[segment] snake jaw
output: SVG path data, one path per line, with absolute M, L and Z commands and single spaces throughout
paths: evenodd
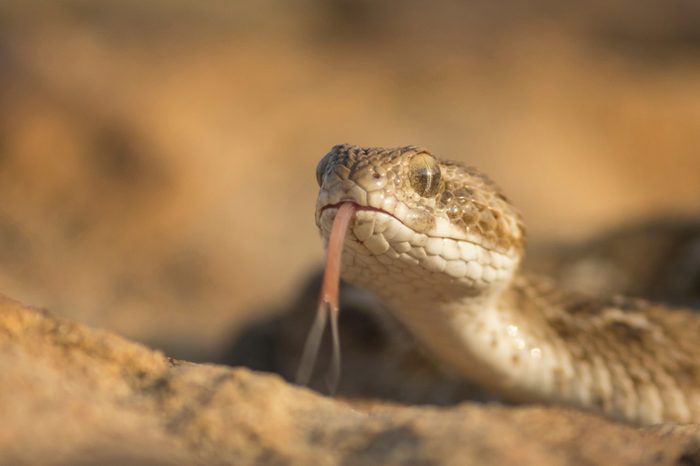
M 326 210 L 333 209 L 338 209 L 344 204 L 348 203 L 353 205 L 354 209 L 355 215 L 359 212 L 365 211 L 372 212 L 376 212 L 387 215 L 402 223 L 402 221 L 392 213 L 388 211 L 378 207 L 374 207 L 370 205 L 364 205 L 360 204 L 354 200 L 350 199 L 343 199 L 338 202 L 330 204 L 324 206 L 319 209 L 317 217 L 321 218 Z

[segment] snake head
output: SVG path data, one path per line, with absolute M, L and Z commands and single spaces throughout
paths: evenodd
M 364 278 L 373 267 L 379 273 L 400 280 L 410 276 L 414 284 L 418 278 L 425 283 L 438 282 L 459 285 L 460 289 L 470 288 L 472 292 L 507 282 L 517 267 L 522 254 L 524 239 L 524 228 L 519 214 L 492 181 L 475 170 L 457 163 L 440 160 L 426 149 L 413 146 L 394 148 L 366 148 L 350 145 L 338 145 L 322 158 L 317 167 L 317 178 L 320 188 L 316 211 L 316 222 L 326 242 L 337 208 L 347 201 L 357 205 L 344 250 L 343 277 L 366 287 Z

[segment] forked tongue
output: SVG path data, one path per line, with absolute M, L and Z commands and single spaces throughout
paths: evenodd
M 329 314 L 332 339 L 332 358 L 326 382 L 331 393 L 335 392 L 339 381 L 341 361 L 338 327 L 340 270 L 343 244 L 350 221 L 355 210 L 355 204 L 346 201 L 338 208 L 331 230 L 328 244 L 325 269 L 316 317 L 307 337 L 296 378 L 298 384 L 307 385 L 315 364 Z

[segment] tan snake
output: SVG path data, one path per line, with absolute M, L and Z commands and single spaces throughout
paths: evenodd
M 342 250 L 342 278 L 375 293 L 431 354 L 467 378 L 509 401 L 567 404 L 639 424 L 700 422 L 700 315 L 619 296 L 604 301 L 561 291 L 549 280 L 526 276 L 518 270 L 524 251 L 525 230 L 519 213 L 491 180 L 474 169 L 436 158 L 428 150 L 412 146 L 397 148 L 366 148 L 339 144 L 323 157 L 316 170 L 320 188 L 315 220 L 327 244 L 338 210 L 345 204 L 352 215 Z

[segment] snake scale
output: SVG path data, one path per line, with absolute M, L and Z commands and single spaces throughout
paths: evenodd
M 412 146 L 396 148 L 367 148 L 339 144 L 321 159 L 316 172 L 320 187 L 315 220 L 327 244 L 338 209 L 349 202 L 355 207 L 342 250 L 342 278 L 376 294 L 430 354 L 471 381 L 509 401 L 565 404 L 603 414 L 615 419 L 641 424 L 700 422 L 700 314 L 626 297 L 594 298 L 560 289 L 551 279 L 525 274 L 519 266 L 524 253 L 525 229 L 521 216 L 493 181 L 473 168 L 437 158 L 428 149 Z

